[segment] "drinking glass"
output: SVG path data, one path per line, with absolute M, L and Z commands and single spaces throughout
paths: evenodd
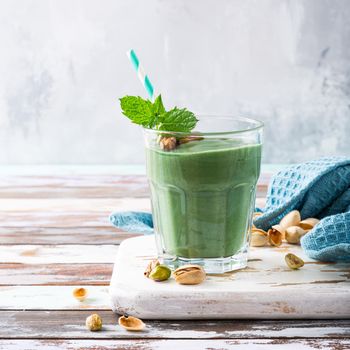
M 246 267 L 250 236 L 250 231 L 255 203 L 256 186 L 260 171 L 263 123 L 253 119 L 229 116 L 200 116 L 195 131 L 188 133 L 144 129 L 147 174 L 150 187 L 153 219 L 158 256 L 161 261 L 173 269 L 185 264 L 197 264 L 203 266 L 207 273 L 222 273 Z

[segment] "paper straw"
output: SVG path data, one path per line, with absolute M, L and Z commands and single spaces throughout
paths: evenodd
M 128 56 L 134 68 L 137 73 L 139 79 L 146 90 L 148 94 L 151 101 L 153 102 L 154 100 L 154 89 L 148 77 L 140 63 L 140 62 L 136 54 L 132 48 L 131 50 L 127 52 L 127 56 Z

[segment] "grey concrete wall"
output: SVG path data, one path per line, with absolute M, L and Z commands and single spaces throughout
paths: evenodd
M 270 163 L 296 162 L 325 155 L 350 155 L 350 1 L 343 0 L 95 0 L 0 0 L 0 164 L 75 164 L 96 163 L 115 164 L 143 162 L 143 143 L 140 130 L 120 115 L 117 98 L 126 94 L 145 94 L 125 55 L 126 50 L 133 48 L 137 51 L 155 86 L 163 95 L 167 106 L 185 106 L 197 112 L 243 115 L 257 117 L 266 123 L 264 161 Z

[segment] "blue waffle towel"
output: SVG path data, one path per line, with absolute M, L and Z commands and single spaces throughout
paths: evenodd
M 153 222 L 151 213 L 141 212 L 115 212 L 110 215 L 109 219 L 112 224 L 116 227 L 121 229 L 127 232 L 139 233 L 148 234 L 153 234 Z
M 302 219 L 313 217 L 321 219 L 318 225 L 301 239 L 301 245 L 308 256 L 317 260 L 330 261 L 350 261 L 350 159 L 339 157 L 330 157 L 291 166 L 276 174 L 272 179 L 269 185 L 266 208 L 263 215 L 255 219 L 255 225 L 265 230 L 278 223 L 286 214 L 295 209 L 300 210 Z M 113 225 L 130 232 L 139 232 L 147 234 L 153 233 L 153 226 L 152 215 L 148 213 L 131 212 L 111 213 L 110 220 Z
M 276 224 L 290 211 L 296 209 L 300 211 L 302 219 L 312 217 L 321 219 L 320 223 L 301 239 L 301 245 L 308 256 L 315 259 L 325 261 L 350 261 L 350 160 L 342 157 L 330 157 L 291 166 L 277 173 L 271 180 L 268 191 L 265 213 L 254 221 L 256 226 L 265 230 Z

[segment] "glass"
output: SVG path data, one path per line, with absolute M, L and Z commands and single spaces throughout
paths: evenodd
M 207 273 L 222 273 L 246 267 L 250 236 L 250 230 L 255 202 L 256 185 L 260 172 L 263 124 L 256 120 L 238 117 L 204 116 L 199 118 L 196 130 L 190 133 L 168 132 L 144 129 L 147 172 L 151 193 L 152 209 L 158 256 L 164 263 L 173 268 L 186 264 L 198 264 L 204 267 Z M 170 148 L 176 145 L 175 149 L 163 149 Z

